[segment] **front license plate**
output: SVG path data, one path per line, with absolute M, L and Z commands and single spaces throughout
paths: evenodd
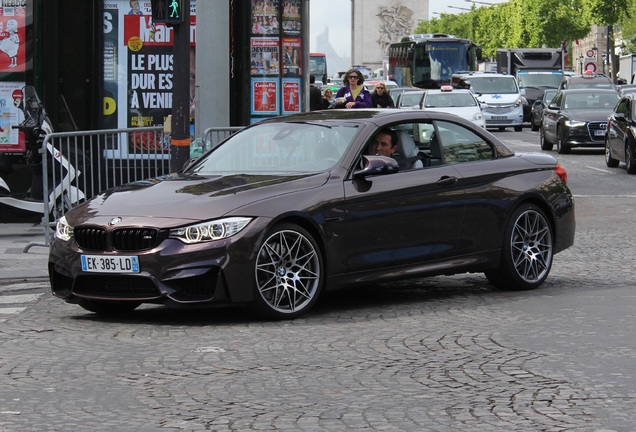
M 85 272 L 112 273 L 137 273 L 140 271 L 138 257 L 136 256 L 120 256 L 114 257 L 98 255 L 81 255 L 81 260 L 82 270 Z
M 505 120 L 508 118 L 505 116 L 492 116 L 491 119 L 494 120 Z
M 606 131 L 604 130 L 595 130 L 594 132 L 595 136 L 604 136 L 606 133 Z

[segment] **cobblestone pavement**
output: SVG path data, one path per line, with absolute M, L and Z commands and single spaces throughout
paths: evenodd
M 439 277 L 363 288 L 330 294 L 306 318 L 284 322 L 258 321 L 241 309 L 187 312 L 145 306 L 126 318 L 102 319 L 50 296 L 47 285 L 5 284 L 1 296 L 42 294 L 24 302 L 27 308 L 0 323 L 0 431 L 220 431 L 596 431 L 631 431 L 636 423 L 636 338 L 636 304 L 632 274 L 633 239 L 623 231 L 599 229 L 598 219 L 579 217 L 576 246 L 556 256 L 552 274 L 543 288 L 528 292 L 503 292 L 492 289 L 482 275 Z M 603 220 L 610 228 L 632 211 L 631 199 L 608 199 Z M 599 198 L 578 199 L 578 215 L 591 213 Z M 633 233 L 636 221 L 620 225 Z

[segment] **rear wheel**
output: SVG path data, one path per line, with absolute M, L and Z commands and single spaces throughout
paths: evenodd
M 83 308 L 91 312 L 101 315 L 120 315 L 128 313 L 137 308 L 140 304 L 140 302 L 121 301 L 112 301 L 88 299 L 81 299 L 78 304 Z
M 539 129 L 539 125 L 535 122 L 534 117 L 535 116 L 531 116 L 530 122 L 531 130 L 532 131 L 538 131 Z
M 608 139 L 606 137 L 605 142 L 605 157 L 606 165 L 609 167 L 614 168 L 618 166 L 619 165 L 619 161 L 618 160 L 613 158 L 612 155 L 611 150 Z
M 540 127 L 540 143 L 541 149 L 547 151 L 551 151 L 553 148 L 553 144 L 549 142 L 545 136 L 544 130 L 543 127 Z
M 500 266 L 498 269 L 485 271 L 485 275 L 492 284 L 501 289 L 514 290 L 527 290 L 539 287 L 545 280 L 550 272 L 553 255 L 553 236 L 552 227 L 541 209 L 531 204 L 526 204 L 519 207 L 512 215 L 506 228 Z
M 563 138 L 560 128 L 558 128 L 557 131 L 557 152 L 560 154 L 569 154 L 571 150 L 571 147 L 565 143 L 565 141 Z
M 308 311 L 316 302 L 321 290 L 324 277 L 323 262 L 320 250 L 312 236 L 305 230 L 297 225 L 289 224 L 280 224 L 269 233 L 258 251 L 255 264 L 255 308 L 263 315 L 269 318 L 280 319 L 292 319 Z
M 625 151 L 625 159 L 627 172 L 630 174 L 636 174 L 636 165 L 634 148 L 629 142 L 626 144 Z

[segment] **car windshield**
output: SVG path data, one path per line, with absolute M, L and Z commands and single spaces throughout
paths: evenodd
M 476 106 L 476 101 L 470 94 L 464 93 L 440 93 L 438 94 L 428 94 L 425 99 L 425 107 L 430 108 L 460 107 L 472 106 Z
M 348 125 L 321 123 L 295 123 L 279 122 L 259 124 L 236 133 L 220 146 L 197 162 L 187 173 L 206 175 L 223 174 L 272 174 L 281 175 L 325 171 L 335 166 L 353 140 L 358 128 L 354 125 Z
M 564 100 L 564 108 L 567 109 L 591 110 L 606 109 L 613 109 L 619 99 L 619 95 L 610 93 L 601 95 L 592 93 L 577 93 L 575 94 L 566 94 Z
M 610 89 L 614 89 L 613 83 L 603 80 L 582 80 L 584 81 L 571 82 L 568 88 L 572 89 L 589 88 L 597 88 Z
M 562 72 L 549 72 L 530 71 L 526 72 L 518 72 L 518 82 L 520 88 L 558 88 L 562 80 L 563 76 Z
M 471 90 L 475 93 L 484 94 L 511 94 L 519 92 L 515 79 L 511 76 L 500 76 L 496 77 L 471 77 L 469 81 Z

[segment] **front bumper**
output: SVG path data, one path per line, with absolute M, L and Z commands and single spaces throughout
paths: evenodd
M 71 241 L 52 240 L 49 256 L 49 275 L 53 294 L 69 303 L 76 303 L 83 298 L 113 301 L 133 301 L 178 306 L 225 303 L 242 303 L 251 301 L 253 297 L 253 265 L 255 249 L 254 245 L 259 244 L 264 221 L 255 220 L 239 234 L 223 240 L 187 245 L 175 239 L 165 239 L 156 247 L 150 250 L 125 252 L 109 251 L 100 252 L 80 249 L 72 237 Z M 134 255 L 138 257 L 140 271 L 136 273 L 100 273 L 82 271 L 81 254 L 114 257 Z

